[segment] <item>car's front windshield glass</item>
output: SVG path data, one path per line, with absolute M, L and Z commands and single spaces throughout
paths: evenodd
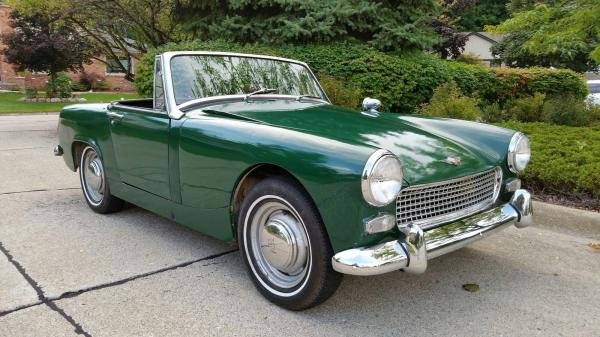
M 283 95 L 299 96 L 304 95 L 325 98 L 311 71 L 301 64 L 277 60 L 238 56 L 208 55 L 180 55 L 171 58 L 171 74 L 176 105 L 200 98 L 224 95 L 237 95 L 248 94 L 263 89 L 275 89 L 271 93 Z

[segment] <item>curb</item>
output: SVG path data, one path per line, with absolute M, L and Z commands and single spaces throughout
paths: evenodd
M 561 233 L 565 232 L 584 236 L 596 240 L 600 240 L 600 213 L 598 212 L 584 210 L 536 201 L 533 202 L 534 222 L 534 226 L 549 228 Z

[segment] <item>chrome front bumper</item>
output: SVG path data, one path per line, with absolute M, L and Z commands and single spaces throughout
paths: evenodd
M 333 268 L 340 273 L 365 276 L 381 274 L 400 269 L 412 273 L 423 273 L 426 269 L 428 260 L 461 248 L 485 236 L 502 229 L 514 223 L 519 228 L 527 227 L 532 221 L 532 207 L 530 193 L 521 189 L 515 192 L 509 203 L 503 205 L 458 221 L 424 231 L 418 225 L 408 225 L 399 229 L 406 235 L 404 240 L 391 241 L 373 246 L 350 249 L 338 253 L 332 257 Z

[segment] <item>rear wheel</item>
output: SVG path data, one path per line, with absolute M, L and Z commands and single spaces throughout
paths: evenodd
M 238 221 L 238 241 L 243 258 L 251 277 L 259 291 L 268 299 L 278 305 L 291 310 L 301 310 L 320 304 L 333 294 L 341 281 L 341 275 L 332 269 L 331 262 L 333 251 L 319 215 L 312 201 L 294 180 L 284 177 L 270 177 L 256 184 L 249 192 L 243 201 Z
M 109 213 L 116 212 L 122 209 L 124 202 L 123 200 L 111 195 L 109 187 L 106 180 L 104 166 L 100 157 L 97 153 L 94 148 L 90 146 L 85 146 L 81 152 L 79 170 L 80 181 L 84 196 L 89 207 L 96 212 L 101 213 Z

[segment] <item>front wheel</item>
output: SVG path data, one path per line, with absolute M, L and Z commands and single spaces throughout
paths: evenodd
M 341 280 L 341 275 L 333 270 L 331 265 L 332 249 L 321 219 L 312 201 L 297 182 L 285 177 L 270 177 L 256 184 L 249 192 L 243 201 L 238 221 L 238 240 L 240 251 L 251 277 L 259 291 L 268 299 L 278 305 L 291 310 L 303 310 L 322 303 L 334 293 Z
M 80 157 L 79 173 L 82 190 L 87 203 L 91 209 L 98 213 L 109 213 L 116 212 L 122 209 L 124 201 L 112 195 L 107 182 L 103 163 L 100 157 L 97 153 L 94 148 L 90 146 L 85 146 L 82 151 Z

